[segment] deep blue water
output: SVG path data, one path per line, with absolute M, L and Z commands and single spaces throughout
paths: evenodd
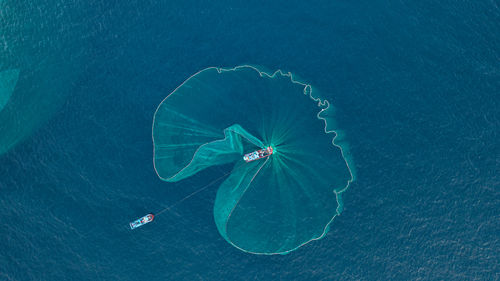
M 0 157 L 0 280 L 500 280 L 500 237 L 500 164 L 498 147 L 500 74 L 500 5 L 497 0 L 457 1 L 300 1 L 247 3 L 243 1 L 169 1 L 74 1 L 48 0 L 20 1 L 4 0 L 0 2 L 0 69 L 20 68 L 21 73 L 13 97 L 0 116 L 0 134 L 15 134 L 18 144 Z M 154 111 L 163 98 L 194 72 L 209 66 L 230 66 L 250 64 L 291 71 L 323 92 L 337 109 L 337 119 L 348 137 L 358 176 L 344 197 L 344 212 L 335 220 L 327 236 L 285 256 L 256 256 L 241 252 L 224 241 L 213 223 L 212 210 L 216 187 L 207 190 L 137 231 L 128 230 L 128 221 L 175 202 L 207 182 L 208 173 L 173 185 L 160 181 L 152 168 L 151 124 Z

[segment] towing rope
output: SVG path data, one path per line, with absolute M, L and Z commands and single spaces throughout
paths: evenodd
M 227 173 L 214 180 L 208 184 L 204 186 L 203 186 L 197 190 L 183 198 L 172 205 L 169 206 L 163 209 L 159 212 L 155 214 L 155 217 L 159 216 L 161 214 L 166 211 L 171 209 L 180 204 L 184 201 L 195 195 L 200 192 L 206 189 L 222 179 L 223 178 L 230 174 L 232 172 L 227 172 Z

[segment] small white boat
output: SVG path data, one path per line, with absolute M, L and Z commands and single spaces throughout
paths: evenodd
M 244 155 L 243 158 L 247 163 L 253 161 L 260 159 L 265 158 L 273 154 L 273 148 L 270 146 L 259 150 L 255 151 Z
M 154 220 L 154 216 L 153 214 L 149 214 L 136 220 L 132 222 L 130 222 L 130 228 L 133 229 L 137 228 L 143 225 L 153 221 Z

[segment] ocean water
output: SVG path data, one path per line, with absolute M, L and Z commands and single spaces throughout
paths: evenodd
M 500 165 L 498 148 L 500 73 L 500 10 L 498 1 L 300 1 L 248 3 L 244 1 L 84 1 L 36 0 L 28 2 L 5 0 L 0 2 L 0 70 L 20 69 L 16 90 L 0 114 L 0 148 L 7 150 L 0 157 L 0 280 L 500 280 L 500 237 Z M 290 71 L 322 91 L 337 110 L 336 118 L 346 135 L 358 175 L 344 197 L 344 210 L 325 237 L 287 255 L 261 256 L 246 254 L 226 243 L 217 231 L 212 214 L 216 187 L 207 189 L 146 226 L 130 232 L 128 221 L 173 204 L 206 183 L 207 173 L 172 185 L 161 181 L 153 170 L 151 128 L 154 111 L 162 99 L 193 73 L 210 66 L 232 67 L 243 63 Z

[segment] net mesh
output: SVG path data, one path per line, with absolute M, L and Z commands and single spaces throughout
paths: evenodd
M 259 254 L 282 254 L 287 253 L 314 239 L 323 238 L 331 221 L 342 209 L 341 194 L 353 179 L 345 152 L 339 146 L 332 144 L 333 134 L 326 133 L 326 128 L 334 129 L 336 123 L 326 115 L 328 104 L 313 97 L 311 86 L 293 80 L 291 75 L 277 72 L 273 75 L 264 74 L 253 67 L 239 67 L 228 70 L 208 68 L 190 77 L 161 103 L 155 114 L 153 130 L 155 168 L 159 176 L 166 181 L 178 181 L 193 175 L 210 166 L 234 163 L 231 173 L 218 189 L 213 209 L 215 222 L 221 235 L 234 246 L 244 251 Z M 267 146 L 272 146 L 275 152 L 269 157 L 246 163 L 243 159 L 243 155 Z

